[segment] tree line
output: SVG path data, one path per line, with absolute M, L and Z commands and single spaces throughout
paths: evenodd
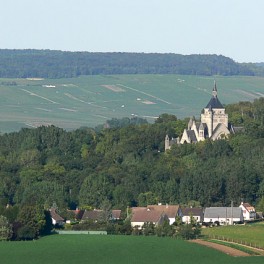
M 0 78 L 32 78 L 36 77 L 43 78 L 68 78 L 83 75 L 116 74 L 174 74 L 197 75 L 225 75 L 223 76 L 237 75 L 264 76 L 264 69 L 261 64 L 247 63 L 236 63 L 230 58 L 219 55 L 184 55 L 168 53 L 169 54 L 149 53 L 123 53 L 119 52 L 113 53 L 93 52 L 72 52 L 49 50 L 35 50 L 31 49 L 25 50 L 14 50 L 0 49 Z
M 94 128 L 82 128 L 72 131 L 66 131 L 60 128 L 53 126 L 31 129 L 23 128 L 18 132 L 8 133 L 0 135 L 0 215 L 4 216 L 13 227 L 13 233 L 14 239 L 26 238 L 30 235 L 34 237 L 47 232 L 51 224 L 48 220 L 48 210 L 55 202 L 61 212 L 67 209 L 82 208 L 101 208 L 107 203 L 111 208 L 124 210 L 129 206 L 145 206 L 149 204 L 163 203 L 187 205 L 214 206 L 228 206 L 233 200 L 236 206 L 242 201 L 251 203 L 264 211 L 264 155 L 264 97 L 251 102 L 242 102 L 227 106 L 226 110 L 230 117 L 230 121 L 235 125 L 243 127 L 242 132 L 232 135 L 226 140 L 213 141 L 208 140 L 194 144 L 174 145 L 170 151 L 164 152 L 164 141 L 166 133 L 171 137 L 180 136 L 188 121 L 187 119 L 181 120 L 174 115 L 162 114 L 153 125 L 141 120 L 110 120 L 107 126 Z M 5 222 L 5 218 L 0 221 Z

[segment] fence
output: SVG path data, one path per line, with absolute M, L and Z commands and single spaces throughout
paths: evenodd
M 107 231 L 80 231 L 64 230 L 58 230 L 54 231 L 58 234 L 65 235 L 78 235 L 82 234 L 89 235 L 107 235 Z
M 241 239 L 236 239 L 222 236 L 216 235 L 207 235 L 205 238 L 218 240 L 227 242 L 234 243 L 240 245 L 254 248 L 262 250 L 264 250 L 264 247 L 259 245 L 259 244 L 252 242 L 245 241 Z

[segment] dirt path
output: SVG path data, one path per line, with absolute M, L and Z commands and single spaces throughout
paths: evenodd
M 247 253 L 230 247 L 223 245 L 217 244 L 212 242 L 196 239 L 198 240 L 193 240 L 189 242 L 195 243 L 206 246 L 212 248 L 213 248 L 227 254 L 231 256 L 240 257 L 245 256 L 249 256 L 251 255 Z

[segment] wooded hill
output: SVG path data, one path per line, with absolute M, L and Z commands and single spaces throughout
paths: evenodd
M 232 59 L 219 55 L 191 55 L 169 54 L 147 53 L 101 53 L 79 52 L 72 52 L 48 50 L 10 50 L 2 49 L 0 52 L 0 78 L 32 78 L 36 77 L 43 78 L 68 78 L 83 75 L 114 74 L 174 74 L 197 75 L 221 75 L 225 76 L 236 75 L 264 76 L 264 68 L 252 63 L 235 63 Z
M 0 239 L 31 239 L 49 233 L 51 227 L 50 218 L 47 210 L 55 204 L 61 215 L 67 215 L 67 208 L 100 208 L 104 209 L 115 208 L 126 210 L 127 206 L 145 206 L 149 204 L 166 203 L 199 206 L 229 206 L 232 200 L 238 206 L 242 200 L 257 206 L 257 210 L 264 210 L 264 97 L 252 102 L 244 102 L 227 106 L 226 110 L 232 123 L 244 127 L 244 132 L 230 136 L 228 140 L 220 140 L 212 142 L 208 140 L 194 144 L 174 145 L 170 151 L 164 152 L 164 139 L 166 134 L 176 137 L 181 134 L 187 124 L 188 120 L 179 120 L 176 116 L 164 114 L 159 117 L 153 125 L 140 120 L 128 119 L 112 120 L 106 123 L 108 128 L 98 127 L 96 129 L 84 128 L 69 132 L 55 126 L 41 127 L 34 129 L 23 129 L 17 132 L 0 135 L 0 216 L 1 226 L 6 228 L 5 236 Z M 11 231 L 10 224 L 12 225 L 13 235 Z
M 109 128 L 95 130 L 88 128 L 84 128 L 69 132 L 53 126 L 34 129 L 23 129 L 19 132 L 0 135 L 0 198 L 2 206 L 8 203 L 21 206 L 37 204 L 48 209 L 55 201 L 59 208 L 90 206 L 99 208 L 107 201 L 114 208 L 125 208 L 129 206 L 142 206 L 159 202 L 166 203 L 187 204 L 193 201 L 203 206 L 220 206 L 230 205 L 231 199 L 238 205 L 242 200 L 256 205 L 264 195 L 264 98 L 252 102 L 242 103 L 226 106 L 232 123 L 245 127 L 245 131 L 241 134 L 232 135 L 228 140 L 220 140 L 213 142 L 208 140 L 196 144 L 174 145 L 171 151 L 164 153 L 164 139 L 166 134 L 175 137 L 181 133 L 188 120 L 178 120 L 175 116 L 164 114 L 159 117 L 154 124 L 147 124 L 143 122 L 109 122 Z

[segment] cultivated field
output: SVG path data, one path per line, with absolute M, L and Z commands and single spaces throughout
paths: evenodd
M 93 127 L 99 124 L 103 124 L 107 119 L 137 116 L 145 118 L 152 123 L 161 113 L 175 114 L 180 118 L 188 117 L 194 115 L 199 116 L 201 110 L 208 102 L 211 96 L 214 80 L 217 82 L 219 98 L 223 104 L 227 104 L 240 101 L 253 100 L 264 95 L 264 78 L 254 77 L 226 77 L 216 76 L 212 77 L 198 76 L 172 75 L 109 75 L 105 76 L 85 76 L 77 78 L 65 79 L 0 79 L 0 132 L 16 131 L 23 127 L 34 127 L 52 124 L 67 129 L 74 129 L 83 126 Z M 8 85 L 15 81 L 17 85 Z
M 232 257 L 213 249 L 185 241 L 177 240 L 170 238 L 124 236 L 84 235 L 54 235 L 31 242 L 4 242 L 0 243 L 1 263 L 10 264 L 40 264 L 44 263 L 65 264 L 87 263 L 98 264 L 125 264 L 156 264 L 166 263 L 205 264 L 245 264 L 258 264 L 263 263 L 264 257 Z
M 230 226 L 222 226 L 211 228 L 207 228 L 202 230 L 203 235 L 214 237 L 226 240 L 238 242 L 238 243 L 243 244 L 251 245 L 254 247 L 259 247 L 263 249 L 264 249 L 264 222 L 259 222 L 261 223 L 253 224 L 242 225 Z

